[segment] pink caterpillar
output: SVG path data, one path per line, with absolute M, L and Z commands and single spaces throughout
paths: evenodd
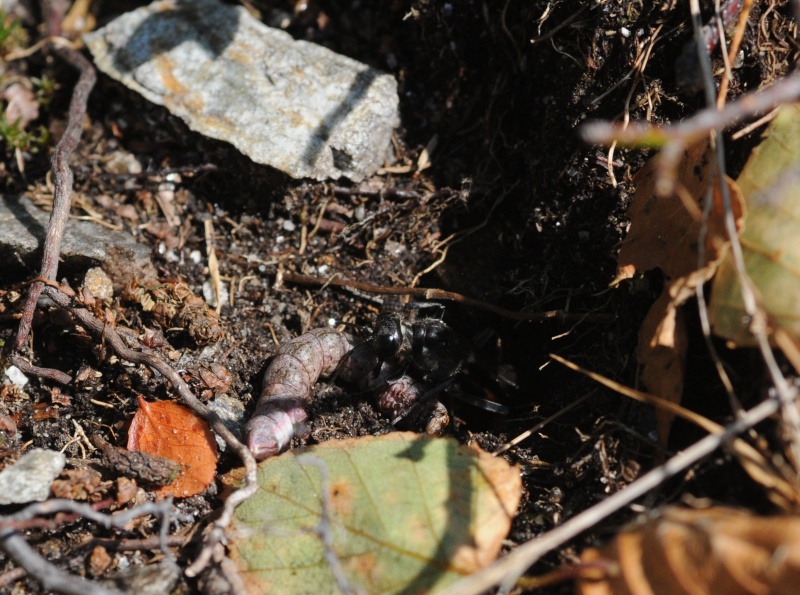
M 305 404 L 312 398 L 312 390 L 318 379 L 337 372 L 337 377 L 356 386 L 361 390 L 379 390 L 378 406 L 387 413 L 397 415 L 409 410 L 424 394 L 425 388 L 405 373 L 391 383 L 388 379 L 392 374 L 392 366 L 380 361 L 371 350 L 354 349 L 353 339 L 344 332 L 323 328 L 310 331 L 282 345 L 265 373 L 262 391 L 254 414 L 245 427 L 246 444 L 258 460 L 277 454 L 287 447 L 293 437 L 306 437 L 309 432 Z M 435 407 L 436 416 L 429 425 L 429 432 L 438 433 L 449 423 L 444 407 L 437 403 Z

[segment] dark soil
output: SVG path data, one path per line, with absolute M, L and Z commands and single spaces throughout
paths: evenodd
M 691 34 L 688 3 L 605 0 L 595 3 L 567 0 L 497 3 L 431 0 L 371 2 L 323 0 L 306 4 L 252 2 L 268 23 L 287 23 L 289 32 L 395 74 L 399 83 L 403 123 L 395 137 L 397 163 L 360 185 L 300 182 L 249 161 L 228 145 L 198 136 L 172 115 L 102 75 L 92 94 L 82 142 L 71 162 L 76 175 L 73 214 L 122 228 L 150 247 L 160 278 L 183 281 L 199 296 L 208 282 L 206 223 L 210 221 L 221 277 L 231 297 L 220 309 L 224 335 L 221 341 L 198 347 L 183 329 L 164 328 L 164 353 L 176 351 L 181 372 L 203 400 L 227 392 L 251 412 L 267 360 L 280 343 L 330 321 L 355 331 L 370 327 L 381 307 L 362 292 L 287 281 L 287 274 L 344 279 L 391 287 L 437 287 L 518 312 L 563 314 L 544 320 L 521 321 L 447 301 L 444 318 L 477 353 L 458 380 L 464 390 L 506 404 L 511 413 L 497 416 L 451 399 L 452 435 L 491 451 L 581 398 L 585 400 L 505 454 L 522 469 L 526 494 L 508 541 L 510 547 L 533 538 L 622 488 L 662 459 L 703 435 L 686 424 L 675 424 L 668 452 L 656 445 L 653 413 L 549 360 L 551 352 L 629 386 L 637 386 L 637 329 L 662 285 L 657 273 L 609 288 L 616 271 L 616 253 L 628 227 L 625 211 L 633 195 L 632 177 L 649 155 L 642 151 L 616 149 L 610 179 L 607 148 L 584 145 L 577 134 L 581 124 L 591 119 L 620 120 L 627 108 L 631 119 L 669 124 L 702 108 L 701 97 L 683 93 L 676 85 L 675 64 Z M 16 419 L 18 431 L 5 450 L 5 465 L 31 446 L 66 451 L 70 467 L 100 469 L 104 480 L 116 480 L 115 473 L 96 466 L 100 456 L 74 441 L 75 423 L 122 445 L 139 393 L 154 399 L 175 398 L 164 380 L 112 358 L 92 340 L 43 316 L 37 320 L 30 354 L 36 364 L 60 369 L 73 376 L 85 365 L 102 374 L 86 382 L 60 387 L 35 379 L 21 392 L 4 387 L 3 408 Z M 786 1 L 760 2 L 745 36 L 743 61 L 731 81 L 732 96 L 760 87 L 787 73 L 797 57 Z M 640 506 L 649 509 L 690 496 L 767 510 L 766 498 L 735 464 L 723 455 L 709 459 L 649 496 Z M 329 388 L 312 409 L 312 433 L 306 443 L 376 433 L 389 425 L 367 398 Z M 685 404 L 720 422 L 728 418 L 727 403 L 695 321 Z M 50 144 L 35 154 L 25 153 L 23 174 L 11 149 L 0 152 L 0 192 L 5 195 L 24 193 L 46 208 L 53 195 L 47 179 Z M 86 559 L 98 530 L 81 522 L 56 531 L 33 530 L 26 537 L 51 560 L 74 573 L 88 574 Z M 58 139 L 76 74 L 53 57 L 39 52 L 8 66 L 16 76 L 53 78 L 60 85 L 39 121 Z M 584 548 L 602 543 L 637 512 L 629 508 L 540 562 L 531 575 L 574 562 Z M 35 272 L 0 279 L 0 339 L 11 344 L 18 323 L 13 296 Z M 140 332 L 158 325 L 140 306 L 117 296 L 113 307 L 121 323 Z M 754 358 L 733 354 L 740 384 L 756 400 L 761 370 Z M 215 486 L 205 494 L 181 502 L 181 510 L 203 518 L 220 504 Z M 736 175 L 759 131 L 729 144 L 731 175 Z M 130 154 L 144 166 L 147 175 L 125 175 L 108 164 Z M 151 553 L 112 552 L 111 573 L 123 556 L 134 566 L 151 560 Z M 3 588 L 15 593 L 38 592 L 37 582 L 26 576 Z M 99 22 L 140 3 L 105 3 Z M 219 386 L 203 372 L 222 363 L 231 374 Z M 436 138 L 429 169 L 415 172 L 420 153 Z M 166 190 L 177 221 L 170 221 L 157 198 Z M 220 474 L 240 464 L 229 454 L 222 457 Z M 633 69 L 642 52 L 650 52 L 642 74 Z M 196 553 L 188 548 L 178 553 L 182 565 Z M 190 592 L 198 586 L 184 578 L 180 590 Z M 79 287 L 83 270 L 67 280 Z

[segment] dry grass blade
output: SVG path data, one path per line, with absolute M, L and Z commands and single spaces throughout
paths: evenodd
M 736 437 L 731 443 L 731 448 L 750 477 L 768 490 L 767 495 L 784 510 L 797 510 L 800 506 L 800 491 L 794 483 L 778 475 L 765 457 L 746 441 Z M 647 403 L 678 416 L 696 425 L 713 434 L 717 434 L 724 431 L 724 427 L 700 415 L 664 399 L 628 387 L 583 368 L 556 355 L 551 354 L 552 358 L 569 368 L 586 376 L 622 395 L 643 403 Z

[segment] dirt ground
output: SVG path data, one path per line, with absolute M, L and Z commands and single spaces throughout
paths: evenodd
M 369 327 L 382 307 L 362 291 L 308 283 L 293 275 L 351 280 L 379 286 L 440 288 L 532 316 L 521 320 L 447 301 L 444 317 L 476 353 L 457 381 L 464 391 L 508 406 L 509 415 L 494 415 L 455 399 L 446 399 L 453 421 L 449 433 L 491 451 L 581 398 L 581 402 L 504 455 L 522 469 L 525 494 L 507 543 L 510 548 L 541 534 L 633 481 L 657 462 L 698 439 L 703 433 L 677 422 L 667 452 L 656 445 L 653 413 L 549 360 L 552 352 L 629 386 L 637 386 L 636 352 L 640 322 L 662 287 L 657 273 L 612 287 L 618 247 L 627 230 L 626 208 L 633 197 L 632 177 L 649 155 L 644 151 L 616 149 L 610 169 L 608 148 L 584 145 L 576 131 L 591 119 L 674 123 L 702 108 L 701 96 L 679 89 L 675 67 L 692 31 L 687 2 L 630 0 L 501 2 L 423 0 L 372 2 L 335 0 L 300 3 L 252 1 L 267 23 L 284 25 L 294 37 L 310 40 L 397 76 L 403 123 L 394 136 L 396 162 L 362 184 L 297 181 L 248 160 L 229 145 L 195 135 L 178 119 L 101 74 L 91 97 L 82 140 L 71 162 L 76 178 L 72 214 L 124 230 L 149 247 L 160 278 L 183 281 L 200 297 L 209 281 L 206 234 L 210 224 L 221 277 L 230 297 L 221 307 L 222 340 L 199 347 L 183 329 L 164 328 L 164 352 L 177 352 L 182 375 L 204 401 L 226 392 L 252 411 L 267 360 L 280 343 L 332 320 L 355 332 Z M 173 395 L 164 380 L 108 356 L 94 341 L 49 316 L 37 317 L 31 353 L 35 363 L 76 375 L 84 365 L 101 374 L 64 387 L 33 379 L 22 394 L 4 388 L 3 409 L 16 420 L 18 433 L 4 450 L 4 466 L 16 459 L 24 445 L 65 451 L 69 467 L 98 469 L 105 482 L 116 479 L 76 440 L 74 422 L 122 442 L 139 393 L 162 399 Z M 763 492 L 725 454 L 710 458 L 540 562 L 529 572 L 536 575 L 575 561 L 584 548 L 602 543 L 639 511 L 695 497 L 769 512 Z M 23 173 L 13 150 L 0 144 L 0 194 L 25 194 L 46 210 L 51 199 L 48 156 L 64 125 L 75 73 L 45 51 L 8 64 L 4 76 L 48 77 L 58 84 L 38 121 L 51 135 L 37 152 L 25 151 Z M 731 96 L 771 83 L 794 67 L 799 51 L 786 0 L 756 2 L 731 86 Z M 310 442 L 377 433 L 389 423 L 365 397 L 329 387 L 312 408 Z M 727 401 L 702 342 L 698 320 L 690 320 L 692 340 L 684 404 L 721 423 L 728 418 Z M 51 531 L 31 530 L 26 538 L 65 570 L 90 576 L 88 556 L 96 526 L 81 522 Z M 31 270 L 0 278 L 0 339 L 11 345 L 19 318 L 12 295 L 38 271 Z M 747 352 L 724 353 L 742 393 L 757 401 L 763 388 L 761 366 Z M 136 303 L 116 296 L 113 308 L 121 322 L 140 333 L 159 324 Z M 180 503 L 181 510 L 202 518 L 219 505 L 216 487 Z M 759 128 L 729 145 L 730 174 L 735 175 L 761 132 Z M 124 556 L 135 567 L 153 559 L 153 552 L 113 552 L 110 573 Z M 24 576 L 2 586 L 3 592 L 38 592 L 36 581 Z M 98 22 L 144 3 L 105 2 Z M 129 174 L 118 165 L 133 156 L 144 168 L 144 174 Z M 419 172 L 420 154 L 435 141 L 428 167 Z M 213 363 L 225 366 L 230 378 L 209 376 Z M 219 472 L 238 466 L 238 458 L 225 454 Z M 77 288 L 85 271 L 68 271 L 68 281 Z M 25 23 L 30 45 L 37 40 L 36 22 Z M 183 577 L 179 591 L 190 592 L 198 586 Z M 178 554 L 183 565 L 195 552 L 188 547 Z M 563 584 L 547 592 L 568 592 Z

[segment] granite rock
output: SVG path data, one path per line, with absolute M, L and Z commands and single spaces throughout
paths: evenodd
M 320 180 L 345 176 L 356 182 L 372 174 L 385 162 L 393 129 L 399 124 L 397 85 L 394 77 L 312 43 L 295 40 L 286 32 L 262 24 L 241 7 L 225 5 L 215 0 L 160 0 L 148 6 L 124 14 L 102 28 L 83 37 L 99 69 L 155 103 L 164 106 L 185 121 L 190 128 L 209 137 L 227 141 L 256 162 L 269 165 L 297 178 L 307 177 Z
M 54 480 L 62 471 L 66 463 L 66 456 L 61 452 L 39 449 L 34 449 L 24 454 L 12 465 L 0 472 L 0 505 L 19 504 L 46 500 L 50 493 L 50 488 Z
M 150 250 L 145 246 L 137 243 L 130 234 L 110 230 L 93 222 L 68 219 L 61 247 L 61 261 L 59 265 L 59 278 L 66 272 L 79 272 L 94 266 L 100 266 L 110 277 L 116 290 L 120 289 L 133 279 L 147 280 L 156 278 L 156 272 L 150 258 Z M 35 206 L 23 196 L 0 196 L 0 273 L 33 276 L 37 274 L 41 266 L 42 248 L 50 215 Z

